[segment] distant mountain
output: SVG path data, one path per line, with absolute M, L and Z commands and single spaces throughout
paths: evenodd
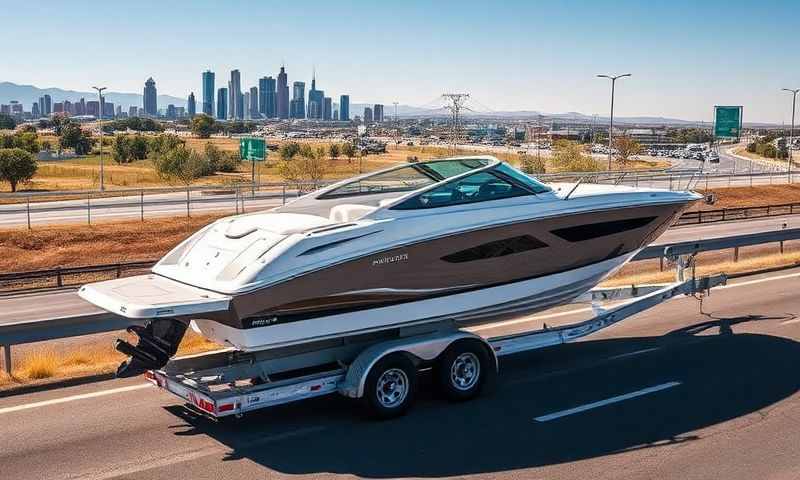
M 97 92 L 83 92 L 53 88 L 40 88 L 30 85 L 20 85 L 9 82 L 0 82 L 0 103 L 7 103 L 12 100 L 16 100 L 23 104 L 25 111 L 30 111 L 32 104 L 45 94 L 50 94 L 54 103 L 66 100 L 72 102 L 79 101 L 81 97 L 88 101 L 97 99 Z M 131 104 L 140 107 L 144 104 L 142 94 L 113 92 L 107 92 L 103 94 L 106 100 L 120 106 L 126 111 Z M 185 107 L 187 102 L 186 98 L 180 98 L 167 95 L 158 95 L 158 103 L 160 109 L 171 103 L 178 107 Z

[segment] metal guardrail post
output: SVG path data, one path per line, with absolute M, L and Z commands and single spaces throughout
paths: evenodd
M 235 201 L 235 212 L 238 216 L 239 212 L 239 195 L 240 187 L 237 186 L 235 190 L 234 189 Z
M 3 351 L 3 369 L 6 373 L 10 375 L 12 370 L 11 345 L 2 345 Z
M 284 183 L 282 190 L 282 204 L 285 205 L 286 203 L 286 186 Z
M 31 199 L 29 195 L 27 198 L 27 210 L 26 208 L 27 214 L 27 224 L 28 230 L 31 230 L 31 220 L 30 203 Z
M 87 193 L 87 224 L 91 226 L 91 206 L 90 201 L 91 197 L 91 193 Z
M 143 223 L 144 219 L 144 203 L 143 199 L 144 195 L 144 190 L 140 190 L 140 219 Z
M 739 258 L 739 247 L 734 247 L 734 255 L 733 262 L 736 263 L 738 262 Z
M 63 279 L 61 269 L 62 268 L 58 267 L 56 269 L 56 279 L 57 287 L 63 287 Z
M 190 191 L 189 187 L 187 187 L 186 192 L 186 202 L 187 218 L 190 218 Z

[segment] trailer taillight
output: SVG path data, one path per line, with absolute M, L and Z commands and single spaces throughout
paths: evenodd
M 217 411 L 220 412 L 224 412 L 233 410 L 235 408 L 235 404 L 226 404 L 218 406 Z

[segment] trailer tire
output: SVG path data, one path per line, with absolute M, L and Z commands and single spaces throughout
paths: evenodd
M 460 340 L 451 345 L 438 357 L 434 370 L 434 374 L 440 391 L 448 400 L 456 402 L 469 400 L 478 396 L 485 388 L 491 386 L 496 376 L 496 371 L 492 358 L 484 344 L 477 340 Z
M 387 419 L 401 416 L 406 413 L 413 403 L 417 390 L 417 368 L 407 355 L 398 352 L 390 354 L 382 358 L 372 366 L 366 378 L 363 399 L 371 416 L 380 419 Z

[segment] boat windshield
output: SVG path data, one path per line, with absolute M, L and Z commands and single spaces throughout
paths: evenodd
M 380 193 L 413 191 L 470 171 L 487 166 L 491 160 L 482 158 L 468 158 L 464 159 L 435 160 L 427 162 L 413 163 L 403 167 L 382 172 L 349 182 L 323 194 L 318 197 L 322 199 Z
M 494 170 L 499 172 L 509 177 L 515 181 L 527 187 L 532 192 L 537 194 L 551 191 L 550 187 L 549 187 L 535 179 L 504 163 L 500 163 Z

